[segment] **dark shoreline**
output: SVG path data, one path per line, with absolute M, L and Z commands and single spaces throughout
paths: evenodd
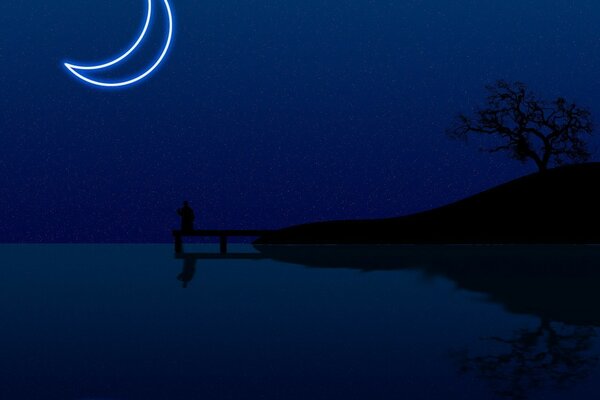
M 600 215 L 597 210 L 600 203 L 600 190 L 596 187 L 600 182 L 600 163 L 588 163 L 557 168 L 523 177 L 451 204 L 428 211 L 402 217 L 374 220 L 331 221 L 298 225 L 274 231 L 257 239 L 254 244 L 591 244 L 600 243 Z

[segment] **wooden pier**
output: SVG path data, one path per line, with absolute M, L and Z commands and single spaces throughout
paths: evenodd
M 227 254 L 228 240 L 229 237 L 259 237 L 272 232 L 268 230 L 194 230 L 190 231 L 174 230 L 172 232 L 174 239 L 175 253 L 183 253 L 183 237 L 218 237 L 220 245 L 220 254 Z

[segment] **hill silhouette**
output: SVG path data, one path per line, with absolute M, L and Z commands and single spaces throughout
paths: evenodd
M 556 168 L 523 177 L 443 207 L 402 217 L 372 220 L 356 220 L 321 222 L 294 226 L 269 233 L 256 240 L 255 244 L 479 244 L 483 243 L 512 244 L 554 243 L 577 244 L 600 243 L 600 163 L 587 163 Z

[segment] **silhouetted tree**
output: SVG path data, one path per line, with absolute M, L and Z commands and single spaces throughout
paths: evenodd
M 476 134 L 493 137 L 496 144 L 481 150 L 493 152 L 507 151 L 513 159 L 523 162 L 533 160 L 540 171 L 546 170 L 551 162 L 558 165 L 568 162 L 585 162 L 591 157 L 583 136 L 592 135 L 593 127 L 590 111 L 562 98 L 551 101 L 541 100 L 521 82 L 510 83 L 500 81 L 486 87 L 489 93 L 486 106 L 475 111 L 475 115 L 471 117 L 464 114 L 459 115 L 455 126 L 447 131 L 452 138 L 465 139 L 471 134 Z
M 598 362 L 598 357 L 591 352 L 595 330 L 591 327 L 569 327 L 564 325 L 556 327 L 548 320 L 542 319 L 538 328 L 533 330 L 525 329 L 519 331 L 511 338 L 492 337 L 488 339 L 504 347 L 504 351 L 483 355 L 469 356 L 468 352 L 458 354 L 462 372 L 474 371 L 490 383 L 495 394 L 508 399 L 521 400 L 528 398 L 531 391 L 542 388 L 565 389 L 578 382 L 588 378 Z

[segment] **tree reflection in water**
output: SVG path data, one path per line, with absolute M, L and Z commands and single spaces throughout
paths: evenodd
M 576 383 L 586 379 L 597 365 L 599 357 L 591 352 L 596 330 L 592 327 L 571 326 L 542 319 L 536 329 L 519 329 L 510 338 L 495 337 L 483 338 L 494 343 L 498 351 L 486 354 L 470 355 L 467 350 L 458 356 L 462 373 L 473 372 L 489 383 L 494 393 L 501 397 L 518 400 L 527 398 L 532 391 L 542 389 L 566 389 Z
M 600 246 L 544 245 L 520 246 L 341 246 L 275 246 L 255 245 L 258 252 L 250 257 L 264 258 L 316 268 L 348 268 L 365 271 L 419 270 L 426 276 L 441 276 L 453 282 L 458 289 L 484 294 L 487 300 L 500 305 L 511 314 L 535 316 L 540 322 L 536 328 L 518 330 L 508 337 L 490 337 L 485 339 L 486 350 L 476 354 L 472 349 L 463 351 L 458 357 L 461 371 L 474 373 L 490 384 L 495 394 L 501 397 L 518 400 L 527 398 L 535 391 L 565 389 L 588 378 L 600 360 L 592 350 L 596 330 L 600 325 L 600 290 Z

